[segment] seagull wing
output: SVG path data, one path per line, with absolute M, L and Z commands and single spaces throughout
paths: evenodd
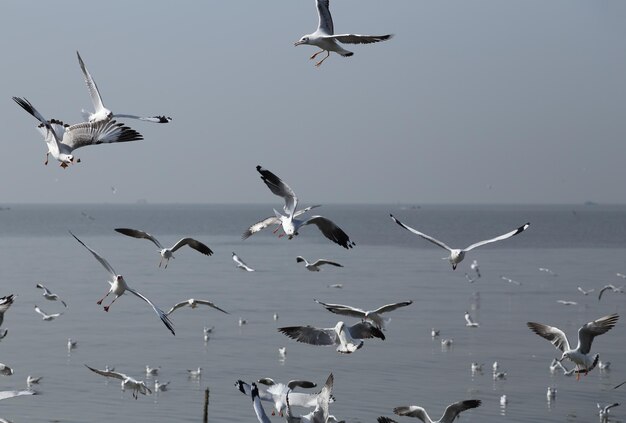
M 270 216 L 250 226 L 242 235 L 242 239 L 247 239 L 252 235 L 266 228 L 271 225 L 275 224 L 277 225 L 281 224 L 280 219 L 275 216 Z M 293 215 L 295 216 L 298 214 L 296 213 Z
M 284 210 L 288 216 L 293 217 L 298 200 L 293 190 L 277 176 L 270 171 L 258 165 L 256 168 L 261 175 L 263 181 L 274 194 L 283 198 L 285 202 Z
M 77 237 L 70 231 L 68 232 L 95 257 L 109 273 L 112 277 L 114 280 L 117 276 L 117 274 L 110 264 L 109 264 L 107 260 L 102 257 L 97 253 L 85 244 Z
M 339 263 L 324 259 L 319 259 L 311 265 L 316 266 L 318 266 L 327 264 L 330 265 L 338 267 L 344 267 L 343 265 L 339 264 Z
M 252 383 L 251 388 L 251 395 L 253 403 L 254 410 L 257 417 L 260 423 L 271 423 L 271 421 L 266 414 L 259 397 L 259 391 L 257 387 L 256 383 Z
M 334 328 L 317 328 L 310 326 L 293 326 L 291 327 L 284 327 L 278 328 L 278 331 L 299 342 L 315 345 L 322 345 L 326 346 L 335 345 L 338 341 Z
M 50 295 L 52 294 L 50 290 L 41 284 L 39 283 L 37 283 L 36 286 L 36 288 L 43 289 L 44 291 L 44 295 Z
M 42 311 L 39 307 L 35 305 L 34 310 L 44 318 L 49 317 L 47 314 Z
M 397 219 L 390 213 L 392 220 L 405 229 L 427 240 L 436 245 L 449 251 L 452 251 L 452 248 L 448 246 L 444 243 L 430 236 L 420 232 L 404 224 Z
M 242 394 L 247 395 L 251 395 L 251 386 L 247 383 L 241 380 L 236 380 L 235 385 Z M 264 390 L 260 390 L 259 393 L 259 398 L 264 401 L 273 402 L 273 397 Z
M 334 27 L 332 17 L 329 8 L 329 0 L 318 0 L 316 1 L 319 20 L 318 27 L 317 31 L 325 34 L 330 35 L 334 34 Z
M 355 339 L 380 338 L 379 339 L 385 340 L 385 336 L 380 329 L 376 328 L 375 326 L 368 322 L 361 322 L 347 328 L 352 338 Z
M 232 257 L 233 261 L 237 264 L 238 267 L 242 268 L 247 271 L 251 272 L 255 270 L 253 269 L 246 264 L 243 260 L 241 260 L 235 252 L 232 252 Z
M 58 126 L 53 127 L 51 122 L 47 121 L 34 107 L 27 99 L 23 98 L 16 97 L 12 97 L 15 102 L 21 107 L 41 122 L 42 127 L 41 129 L 42 135 L 46 138 L 46 142 L 50 147 L 55 148 L 58 153 L 59 149 L 59 145 L 61 142 L 62 137 L 61 135 L 64 131 L 63 126 L 61 126 L 62 131 Z M 53 138 L 48 138 L 51 132 Z M 47 131 L 43 131 L 43 127 L 45 127 Z M 55 131 L 59 129 L 59 132 Z
M 365 44 L 374 43 L 387 40 L 392 38 L 393 34 L 379 35 L 370 35 L 348 34 L 339 34 L 330 36 L 323 38 L 331 38 L 342 43 L 353 44 Z
M 213 254 L 213 252 L 208 246 L 203 243 L 192 238 L 183 238 L 177 242 L 172 248 L 172 252 L 176 251 L 183 246 L 187 245 L 192 248 L 201 253 L 209 256 Z
M 365 318 L 365 311 L 361 309 L 345 305 L 337 304 L 330 304 L 322 302 L 318 300 L 314 299 L 314 301 L 326 308 L 329 311 L 336 314 L 345 315 L 361 319 Z
M 452 404 L 447 407 L 444 414 L 440 420 L 441 423 L 452 423 L 459 414 L 460 413 L 469 409 L 476 408 L 481 405 L 481 400 L 464 400 Z
M 218 307 L 213 303 L 207 300 L 196 300 L 196 303 L 199 304 L 207 305 L 208 306 L 216 309 L 226 314 L 230 314 L 229 313 L 222 309 Z
M 171 309 L 165 314 L 169 315 L 174 311 L 180 308 L 188 305 L 188 300 L 185 300 L 178 303 L 171 307 Z
M 321 205 L 313 205 L 297 211 L 294 213 L 294 217 L 297 217 L 315 208 L 321 207 Z
M 414 417 L 419 419 L 425 423 L 432 423 L 432 421 L 424 408 L 417 406 L 401 406 L 393 408 L 393 411 L 396 415 Z
M 530 223 L 527 223 L 512 231 L 489 240 L 484 240 L 471 245 L 464 249 L 464 251 L 469 251 L 475 248 L 491 243 L 503 240 L 509 238 L 518 234 L 526 230 L 530 225 Z
M 380 416 L 377 418 L 377 422 L 380 423 L 397 423 L 396 421 L 388 417 L 382 416 Z
M 126 289 L 130 292 L 144 301 L 150 305 L 166 327 L 170 330 L 173 335 L 175 335 L 174 327 L 172 323 L 169 319 L 166 313 L 165 313 L 160 309 L 151 301 L 146 297 L 135 290 L 128 287 Z
M 291 380 L 287 383 L 287 387 L 292 390 L 298 387 L 302 388 L 307 389 L 313 388 L 317 386 L 317 384 L 313 382 L 304 380 Z
M 61 144 L 67 146 L 71 151 L 86 146 L 107 143 L 113 143 L 134 141 L 144 139 L 141 134 L 127 126 L 114 120 L 108 120 L 106 121 L 86 122 L 75 124 L 66 129 Z
M 351 248 L 356 245 L 342 229 L 329 219 L 321 216 L 313 216 L 301 223 L 301 226 L 312 224 L 316 225 L 326 238 L 347 249 Z
M 535 333 L 540 336 L 550 341 L 555 347 L 563 352 L 570 349 L 570 345 L 566 336 L 564 332 L 558 328 L 534 322 L 527 322 L 527 326 Z
M 151 241 L 160 249 L 165 248 L 161 244 L 155 237 L 148 233 L 143 231 L 129 228 L 115 228 L 115 231 L 122 234 L 132 237 L 142 239 L 147 239 Z
M 618 320 L 619 316 L 615 314 L 608 315 L 587 323 L 580 328 L 578 332 L 578 340 L 579 342 L 578 347 L 581 353 L 586 354 L 590 352 L 592 342 L 596 335 L 597 336 L 605 333 L 614 327 Z
M 88 88 L 95 111 L 97 113 L 105 109 L 99 91 L 95 82 L 88 71 L 78 51 L 77 50 L 77 55 L 79 63 L 85 79 L 85 82 Z
M 29 390 L 16 390 L 0 391 L 0 400 L 2 400 L 14 397 L 28 395 L 36 395 L 37 393 L 36 391 L 28 389 Z
M 412 301 L 403 301 L 405 302 L 401 302 L 390 304 L 385 305 L 373 311 L 377 314 L 379 314 L 392 311 L 398 309 L 398 308 L 407 306 L 412 304 L 414 302 Z
M 124 380 L 128 379 L 128 376 L 122 373 L 117 372 L 113 371 L 106 371 L 93 368 L 85 364 L 86 367 L 93 372 L 106 377 L 110 377 L 122 380 Z

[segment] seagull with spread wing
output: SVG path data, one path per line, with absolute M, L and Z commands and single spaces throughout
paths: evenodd
M 578 344 L 576 348 L 572 348 L 565 334 L 561 329 L 543 324 L 534 322 L 528 322 L 527 325 L 534 333 L 550 341 L 558 350 L 562 351 L 562 356 L 558 361 L 562 361 L 567 358 L 576 364 L 576 369 L 587 373 L 597 360 L 597 356 L 591 356 L 590 351 L 592 343 L 595 337 L 605 333 L 614 327 L 618 320 L 619 316 L 614 313 L 584 324 L 578 331 Z M 577 379 L 579 378 L 579 374 L 577 374 Z
M 0 297 L 0 326 L 2 325 L 4 318 L 4 314 L 10 307 L 13 303 L 16 296 L 12 294 L 6 296 Z
M 235 263 L 237 267 L 238 268 L 245 271 L 250 272 L 254 272 L 255 270 L 247 265 L 235 252 L 232 252 L 232 259 Z
M 60 301 L 67 309 L 67 304 L 56 294 L 51 292 L 48 288 L 39 283 L 36 283 L 36 288 L 42 289 L 44 298 L 51 301 Z
M 37 305 L 35 305 L 34 310 L 39 314 L 42 316 L 42 320 L 47 321 L 51 321 L 62 315 L 64 313 L 59 313 L 47 314 L 40 309 Z
M 276 228 L 272 231 L 275 233 L 282 228 L 282 224 L 280 218 L 274 215 L 266 218 L 250 226 L 242 235 L 242 239 L 244 240 L 248 238 L 252 235 L 272 225 L 276 225 Z M 296 210 L 294 213 L 294 217 L 298 217 L 314 208 L 321 207 L 321 205 L 313 205 L 300 210 Z
M 385 336 L 380 330 L 368 322 L 361 322 L 351 326 L 347 326 L 343 321 L 339 321 L 334 328 L 317 328 L 310 326 L 295 326 L 278 328 L 278 331 L 299 342 L 323 346 L 337 346 L 336 350 L 340 353 L 348 354 L 360 349 L 363 345 L 363 339 L 372 338 L 378 338 L 384 340 Z
M 481 400 L 464 400 L 449 405 L 446 409 L 443 415 L 439 420 L 433 421 L 428 414 L 425 409 L 419 406 L 412 405 L 410 406 L 402 406 L 394 408 L 393 411 L 396 415 L 414 417 L 419 419 L 425 423 L 452 423 L 461 412 L 481 406 Z
M 139 394 L 152 394 L 152 392 L 146 385 L 144 381 L 140 381 L 125 374 L 119 372 L 113 371 L 100 370 L 89 366 L 85 364 L 86 367 L 93 372 L 102 376 L 115 378 L 121 380 L 121 386 L 123 391 L 129 387 L 132 391 L 133 398 L 137 399 Z
M 0 400 L 2 400 L 19 396 L 32 395 L 37 395 L 36 391 L 29 389 L 25 389 L 27 390 L 14 390 L 0 391 Z
M 226 314 L 230 314 L 222 309 L 216 306 L 213 302 L 206 300 L 201 300 L 190 298 L 190 299 L 182 301 L 174 305 L 166 314 L 169 315 L 174 311 L 180 308 L 185 306 L 189 306 L 190 308 L 195 309 L 199 305 L 205 305 L 211 307 L 220 311 Z
M 325 265 L 331 265 L 337 267 L 344 267 L 339 263 L 324 259 L 319 259 L 312 263 L 309 263 L 306 259 L 299 255 L 296 259 L 297 263 L 305 262 L 305 268 L 310 271 L 314 272 L 318 272 L 321 270 L 320 266 Z
M 294 44 L 296 46 L 304 44 L 313 45 L 322 49 L 309 58 L 312 60 L 321 53 L 326 52 L 326 56 L 315 65 L 319 67 L 330 55 L 331 50 L 344 57 L 352 56 L 354 53 L 341 47 L 338 43 L 357 44 L 368 44 L 387 40 L 391 38 L 392 34 L 380 35 L 334 34 L 334 27 L 332 17 L 329 8 L 329 0 L 316 0 L 319 21 L 317 30 L 313 33 L 302 36 L 301 39 Z
M 283 209 L 286 215 L 283 215 L 274 209 L 275 215 L 280 221 L 283 230 L 288 239 L 291 239 L 298 234 L 299 229 L 304 226 L 312 224 L 316 225 L 326 238 L 347 249 L 352 248 L 355 244 L 343 230 L 332 221 L 322 216 L 317 215 L 304 220 L 296 219 L 296 210 L 298 199 L 293 190 L 277 176 L 270 171 L 259 166 L 255 167 L 261 175 L 261 178 L 273 194 L 283 198 L 285 202 Z
M 512 231 L 494 238 L 477 242 L 463 249 L 458 249 L 452 248 L 440 241 L 430 236 L 416 230 L 402 223 L 391 214 L 390 215 L 392 220 L 405 229 L 440 247 L 449 251 L 451 256 L 444 258 L 449 261 L 454 271 L 457 266 L 464 258 L 467 252 L 481 246 L 491 243 L 507 239 L 527 230 L 531 223 L 527 223 Z
M 108 281 L 110 285 L 110 288 L 105 296 L 96 302 L 99 306 L 105 298 L 112 293 L 116 296 L 115 297 L 108 306 L 104 306 L 104 310 L 108 312 L 110 307 L 116 299 L 123 295 L 127 291 L 138 297 L 152 307 L 154 311 L 167 328 L 175 335 L 173 324 L 169 319 L 167 315 L 150 300 L 142 294 L 128 286 L 123 276 L 117 273 L 107 261 L 84 243 L 70 231 L 70 234 L 82 245 L 88 250 L 105 269 L 109 274 L 113 281 Z
M 364 321 L 370 321 L 379 329 L 384 329 L 385 325 L 385 320 L 381 315 L 381 314 L 393 311 L 399 308 L 407 306 L 413 303 L 411 300 L 384 305 L 374 310 L 363 310 L 363 309 L 341 304 L 331 304 L 322 302 L 314 298 L 315 302 L 321 305 L 331 312 L 336 314 L 349 316 L 358 318 Z
M 174 258 L 173 253 L 182 247 L 186 245 L 199 252 L 210 257 L 214 253 L 209 247 L 201 242 L 189 237 L 183 238 L 171 247 L 168 248 L 163 246 L 155 237 L 148 233 L 143 231 L 127 228 L 115 228 L 115 231 L 128 236 L 140 239 L 147 239 L 154 243 L 159 249 L 161 260 L 159 264 L 159 268 L 165 262 L 164 268 L 166 269 L 168 265 L 169 259 Z

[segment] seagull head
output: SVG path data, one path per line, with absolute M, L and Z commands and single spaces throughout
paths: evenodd
M 294 43 L 294 46 L 297 46 L 303 44 L 310 44 L 310 39 L 308 35 L 305 35 L 298 41 Z

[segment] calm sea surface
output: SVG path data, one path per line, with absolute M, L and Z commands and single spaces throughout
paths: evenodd
M 338 223 L 358 245 L 350 252 L 326 240 L 315 227 L 306 227 L 295 240 L 279 239 L 268 230 L 242 242 L 241 234 L 247 226 L 271 213 L 273 205 L 87 205 L 83 206 L 15 205 L 0 212 L 0 295 L 19 295 L 3 321 L 9 335 L 0 341 L 0 361 L 16 370 L 13 376 L 0 376 L 0 390 L 24 388 L 27 375 L 43 376 L 38 396 L 8 399 L 0 403 L 0 416 L 15 422 L 201 422 L 204 388 L 210 388 L 209 422 L 257 422 L 249 399 L 235 390 L 234 381 L 270 377 L 280 381 L 307 379 L 322 385 L 331 371 L 335 377 L 331 414 L 350 422 L 375 422 L 379 415 L 391 416 L 395 405 L 422 405 L 437 419 L 449 403 L 472 398 L 483 400 L 481 408 L 461 414 L 462 422 L 598 422 L 596 403 L 625 402 L 626 388 L 610 389 L 626 379 L 626 321 L 620 321 L 614 329 L 594 341 L 593 350 L 612 365 L 609 372 L 594 371 L 580 381 L 547 371 L 551 359 L 559 355 L 555 348 L 525 327 L 529 320 L 560 326 L 573 338 L 581 324 L 616 311 L 624 317 L 626 295 L 608 293 L 598 302 L 597 291 L 606 283 L 625 284 L 615 273 L 626 273 L 626 207 L 590 206 L 470 206 L 466 207 L 328 206 L 315 210 Z M 391 313 L 385 341 L 367 340 L 364 347 L 351 355 L 340 355 L 332 348 L 300 344 L 277 332 L 276 327 L 295 325 L 334 326 L 341 316 L 330 314 L 312 299 L 372 309 L 387 303 L 411 299 L 415 304 Z M 68 228 L 108 260 L 129 284 L 166 310 L 177 302 L 192 297 L 211 300 L 232 314 L 227 315 L 210 308 L 180 309 L 171 316 L 177 332 L 173 337 L 148 306 L 132 295 L 123 295 L 106 314 L 95 302 L 108 291 L 107 273 L 93 257 L 68 234 Z M 395 225 L 388 216 L 390 212 L 406 223 L 458 248 L 506 232 L 528 221 L 531 229 L 514 238 L 472 251 L 454 272 L 443 259 L 444 251 Z M 145 379 L 145 365 L 160 366 L 159 382 L 172 381 L 167 392 L 134 400 L 129 392 L 121 393 L 118 380 L 108 380 L 89 371 L 84 364 L 99 368 L 108 365 L 139 379 Z M 183 236 L 195 236 L 216 252 L 209 258 L 188 249 L 178 251 L 167 270 L 158 268 L 159 256 L 151 242 L 129 238 L 112 231 L 116 226 L 144 229 L 169 246 Z M 296 262 L 295 257 L 334 259 L 345 266 L 312 273 Z M 44 299 L 35 283 L 46 285 L 68 302 L 68 308 Z M 478 260 L 483 278 L 469 284 L 464 275 L 474 259 Z M 236 269 L 230 257 L 233 250 L 258 272 L 248 273 Z M 454 339 L 452 348 L 445 350 L 429 334 L 432 326 L 441 330 L 441 337 Z M 49 313 L 64 311 L 60 318 L 46 322 L 32 310 L 36 304 Z M 493 382 L 490 365 L 497 360 L 508 379 Z M 477 329 L 466 328 L 463 314 L 467 309 L 481 325 Z M 626 405 L 612 409 L 614 421 L 626 421 Z M 470 362 L 486 363 L 483 375 L 471 375 Z M 201 380 L 188 379 L 187 369 L 203 367 Z M 203 326 L 216 326 L 208 344 L 203 341 Z M 546 401 L 547 386 L 557 387 L 556 400 Z M 583 297 L 575 287 L 595 288 L 596 293 Z M 78 347 L 68 353 L 67 337 L 78 340 Z M 287 347 L 287 359 L 279 361 L 278 347 Z M 557 304 L 557 299 L 576 301 L 574 307 Z M 505 409 L 498 402 L 504 393 L 510 401 Z M 520 287 L 503 281 L 502 275 L 520 282 Z M 556 276 L 537 270 L 541 267 L 552 269 Z M 237 324 L 240 317 L 248 321 L 243 327 Z M 396 416 L 399 422 L 417 421 Z M 342 283 L 342 290 L 327 286 Z

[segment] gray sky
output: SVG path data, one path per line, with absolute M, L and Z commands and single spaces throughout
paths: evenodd
M 302 35 L 316 30 L 317 18 L 314 0 L 144 1 L 55 1 L 3 0 L 1 17 L 0 112 L 4 158 L 1 168 L 3 202 L 129 202 L 266 203 L 277 201 L 260 180 L 254 166 L 261 164 L 287 181 L 304 203 L 577 203 L 587 201 L 626 203 L 626 2 L 615 0 L 590 1 L 414 0 L 330 0 L 336 33 L 396 34 L 394 39 L 380 44 L 346 47 L 356 53 L 348 59 L 334 54 L 319 69 L 307 58 L 317 50 L 311 46 L 292 46 Z M 146 138 L 140 142 L 82 148 L 75 153 L 83 162 L 63 171 L 54 160 L 44 167 L 45 144 L 34 128 L 38 122 L 12 102 L 11 96 L 26 96 L 44 116 L 75 124 L 81 120 L 80 109 L 92 107 L 76 58 L 78 49 L 100 89 L 106 106 L 118 113 L 173 116 L 169 125 L 127 121 Z

